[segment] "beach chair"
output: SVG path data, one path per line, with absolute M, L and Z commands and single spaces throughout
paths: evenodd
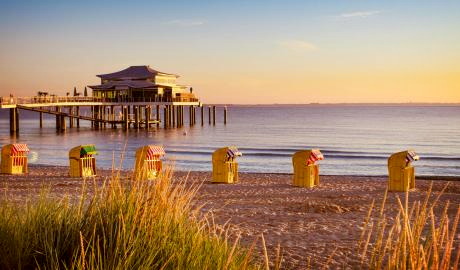
M 293 185 L 300 187 L 306 187 L 310 188 L 319 185 L 319 165 L 315 163 L 319 160 L 323 160 L 324 158 L 323 154 L 317 149 L 310 150 L 299 151 L 294 154 L 292 158 L 293 168 Z
M 136 180 L 154 180 L 159 176 L 162 171 L 162 162 L 160 159 L 165 153 L 163 146 L 148 145 L 138 148 L 136 151 L 136 157 L 134 173 Z
M 81 145 L 73 148 L 69 151 L 70 171 L 70 177 L 85 177 L 96 176 L 96 161 L 95 156 L 97 153 L 96 149 L 94 145 L 90 144 L 91 145 Z
M 390 156 L 388 160 L 388 173 L 389 171 L 388 190 L 391 191 L 407 191 L 411 189 L 415 188 L 415 170 L 413 166 L 411 166 L 412 161 L 416 161 L 419 160 L 419 156 L 412 150 L 408 150 L 406 151 L 399 152 Z
M 212 154 L 212 166 L 213 164 L 212 181 L 210 182 L 217 183 L 234 183 L 238 182 L 238 164 L 236 161 L 236 156 L 242 156 L 242 153 L 234 146 L 229 146 L 231 147 L 226 147 L 218 149 Z
M 6 174 L 23 174 L 28 172 L 28 159 L 27 154 L 30 152 L 26 144 L 9 144 L 2 147 L 1 160 L 1 173 Z

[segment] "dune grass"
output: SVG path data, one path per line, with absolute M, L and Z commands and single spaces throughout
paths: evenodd
M 360 244 L 362 268 L 367 269 L 458 269 L 460 250 L 457 237 L 460 214 L 460 206 L 455 204 L 456 214 L 449 217 L 448 210 L 450 206 L 448 201 L 445 205 L 438 205 L 439 199 L 443 193 L 444 189 L 432 200 L 432 184 L 423 202 L 417 201 L 409 203 L 409 193 L 406 191 L 404 203 L 397 197 L 399 209 L 394 217 L 385 216 L 385 206 L 388 195 L 386 191 L 380 209 L 376 209 L 374 202 L 370 207 L 362 234 Z M 444 207 L 441 216 L 435 216 L 434 207 Z M 377 216 L 373 220 L 371 216 Z
M 255 269 L 260 268 L 254 261 L 250 250 L 242 249 L 236 241 L 229 242 L 226 231 L 199 217 L 197 210 L 192 208 L 190 202 L 198 187 L 186 187 L 184 183 L 171 183 L 171 174 L 170 169 L 156 181 L 122 181 L 119 177 L 115 177 L 96 190 L 86 190 L 81 194 L 78 204 L 67 199 L 50 199 L 49 192 L 43 191 L 38 198 L 20 205 L 4 201 L 0 202 L 0 269 Z

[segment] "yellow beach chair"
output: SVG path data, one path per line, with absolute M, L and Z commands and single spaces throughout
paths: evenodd
M 218 149 L 212 154 L 212 163 L 213 167 L 212 180 L 211 182 L 216 183 L 234 183 L 238 182 L 238 164 L 235 157 L 243 155 L 235 146 L 229 146 L 231 147 L 226 147 Z
M 6 174 L 22 174 L 28 172 L 28 159 L 27 154 L 30 152 L 26 144 L 9 144 L 2 147 L 1 162 L 1 173 Z
M 319 165 L 315 163 L 319 160 L 323 160 L 324 158 L 323 154 L 317 149 L 310 150 L 299 151 L 294 154 L 292 158 L 293 168 L 294 173 L 293 176 L 293 186 L 306 187 L 310 188 L 319 185 Z
M 412 161 L 416 161 L 419 160 L 419 156 L 412 150 L 408 150 L 406 151 L 399 152 L 390 156 L 388 160 L 388 166 L 389 176 L 388 187 L 389 191 L 407 191 L 411 189 L 415 188 L 415 170 L 413 166 L 411 166 Z
M 94 145 L 90 144 L 91 145 L 81 145 L 73 148 L 69 151 L 70 171 L 70 177 L 85 177 L 96 176 L 96 161 L 95 156 L 97 153 L 96 149 Z
M 163 146 L 150 145 L 149 145 L 138 148 L 136 151 L 136 157 L 134 173 L 136 180 L 154 180 L 159 176 L 162 171 L 162 162 L 160 159 L 165 153 Z

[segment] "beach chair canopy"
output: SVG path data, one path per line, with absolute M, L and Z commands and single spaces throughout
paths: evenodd
M 237 156 L 242 156 L 242 153 L 236 148 L 238 147 L 232 146 L 231 146 L 227 148 L 227 158 L 233 158 Z
M 165 155 L 165 151 L 163 147 L 164 146 L 149 145 L 147 149 L 146 155 L 149 157 L 157 156 L 161 156 Z
M 97 153 L 96 149 L 94 145 L 82 145 L 80 150 L 80 154 L 81 156 L 88 155 L 92 155 L 97 154 Z
M 310 155 L 310 156 L 307 161 L 307 165 L 314 164 L 319 160 L 324 160 L 324 156 L 323 155 L 320 151 L 319 149 L 312 149 Z
M 419 160 L 419 156 L 416 154 L 414 150 L 408 150 L 407 153 L 406 158 L 406 162 L 410 162 Z
M 12 154 L 27 153 L 30 151 L 26 144 L 12 144 L 12 149 L 11 147 Z

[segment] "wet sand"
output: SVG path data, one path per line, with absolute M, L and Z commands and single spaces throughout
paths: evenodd
M 258 241 L 256 245 L 257 252 L 262 256 L 260 234 L 264 234 L 270 259 L 275 261 L 275 252 L 279 244 L 283 258 L 283 269 L 304 269 L 309 265 L 314 270 L 327 264 L 333 268 L 356 268 L 360 262 L 357 247 L 364 219 L 373 199 L 378 204 L 382 201 L 388 180 L 384 177 L 342 176 L 321 176 L 320 186 L 310 189 L 290 186 L 291 174 L 266 174 L 240 173 L 240 182 L 232 185 L 210 183 L 211 172 L 176 172 L 174 177 L 177 181 L 188 177 L 189 183 L 202 184 L 193 203 L 202 207 L 200 211 L 220 226 L 227 224 L 233 236 L 240 235 L 242 244 L 249 246 L 254 240 Z M 76 197 L 80 194 L 82 180 L 77 178 L 68 178 L 67 167 L 33 166 L 28 175 L 18 176 L 0 175 L 0 198 L 7 197 L 15 201 L 20 202 L 38 193 L 42 186 L 50 186 L 52 196 L 58 198 L 66 194 Z M 423 200 L 432 181 L 434 194 L 440 191 L 448 182 L 441 177 L 435 181 L 417 179 L 415 189 L 409 193 L 410 201 Z M 452 206 L 449 211 L 449 215 L 453 215 L 460 204 L 460 181 L 451 181 L 439 203 L 440 207 L 434 209 L 438 215 L 441 211 L 441 207 L 449 200 Z M 397 197 L 404 198 L 404 193 L 393 192 L 389 194 L 386 208 L 389 216 L 394 216 L 398 209 Z M 104 178 L 110 175 L 111 171 L 100 171 L 95 184 L 102 184 Z

